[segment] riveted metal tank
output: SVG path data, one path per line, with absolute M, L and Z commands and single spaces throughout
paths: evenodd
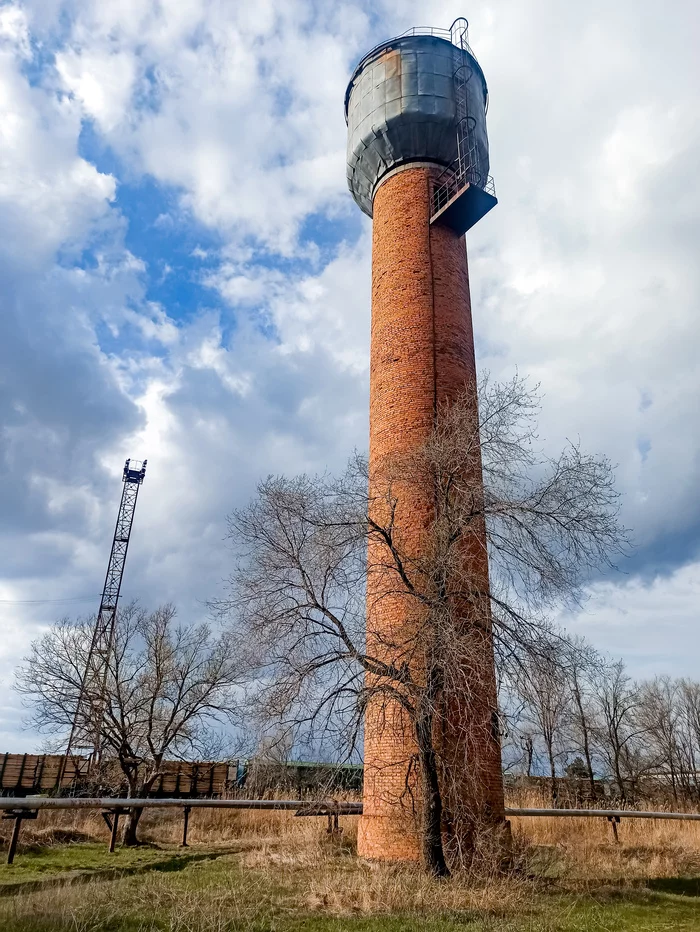
M 447 30 L 428 30 L 428 34 L 412 29 L 409 34 L 382 43 L 366 55 L 356 67 L 346 91 L 345 110 L 348 129 L 347 176 L 352 196 L 363 211 L 371 218 L 373 197 L 383 178 L 394 169 L 411 162 L 429 162 L 444 166 L 450 166 L 458 157 L 458 126 L 468 119 L 472 161 L 484 188 L 489 171 L 489 159 L 486 114 L 488 90 L 482 69 L 464 41 L 454 44 Z

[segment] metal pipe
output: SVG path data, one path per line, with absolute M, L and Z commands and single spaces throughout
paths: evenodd
M 29 797 L 21 798 L 0 797 L 0 810 L 74 809 L 155 808 L 172 808 L 253 809 L 279 811 L 296 811 L 313 808 L 314 814 L 327 815 L 329 811 L 341 815 L 362 815 L 362 803 L 345 801 L 320 801 L 306 806 L 298 800 L 228 799 L 208 799 L 80 798 Z M 551 809 L 507 808 L 504 813 L 508 817 L 553 817 L 645 819 L 700 821 L 700 813 L 597 809 Z
M 588 810 L 570 809 L 537 809 L 511 808 L 505 810 L 506 816 L 537 817 L 566 817 L 620 819 L 624 818 L 641 819 L 678 820 L 700 821 L 700 813 L 687 813 L 647 811 L 592 809 Z
M 184 798 L 180 799 L 110 798 L 68 798 L 38 797 L 10 798 L 0 798 L 0 810 L 31 809 L 100 809 L 104 810 L 138 808 L 176 808 L 249 809 L 295 811 L 304 807 L 303 803 L 297 800 L 248 800 L 244 799 L 230 800 L 196 799 Z M 336 802 L 328 800 L 314 804 L 321 810 L 318 814 L 326 814 L 330 811 L 348 815 L 362 813 L 362 802 Z

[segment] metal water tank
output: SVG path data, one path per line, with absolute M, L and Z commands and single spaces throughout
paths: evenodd
M 395 168 L 411 162 L 428 162 L 448 167 L 458 159 L 458 136 L 469 137 L 471 182 L 481 188 L 486 187 L 489 170 L 489 159 L 486 117 L 488 90 L 483 72 L 466 42 L 466 21 L 463 30 L 414 29 L 400 37 L 382 43 L 367 54 L 356 67 L 346 91 L 345 110 L 348 132 L 347 175 L 352 196 L 363 211 L 371 218 L 374 193 L 384 177 Z

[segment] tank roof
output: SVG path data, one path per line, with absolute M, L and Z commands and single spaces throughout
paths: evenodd
M 484 98 L 488 103 L 488 88 L 484 73 L 474 54 L 468 44 L 458 45 L 452 40 L 452 29 L 448 30 L 435 27 L 413 27 L 404 33 L 379 44 L 366 53 L 356 66 L 352 74 L 345 93 L 344 108 L 346 123 L 348 122 L 348 111 L 349 101 L 353 86 L 360 73 L 379 56 L 384 52 L 398 45 L 405 47 L 414 43 L 419 47 L 427 41 L 435 40 L 464 50 L 471 60 L 482 83 L 484 92 Z

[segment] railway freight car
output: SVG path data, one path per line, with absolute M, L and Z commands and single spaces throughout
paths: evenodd
M 156 798 L 182 798 L 242 796 L 267 796 L 285 793 L 301 798 L 361 791 L 362 785 L 362 765 L 293 761 L 278 763 L 258 758 L 247 760 L 207 761 L 165 761 L 148 794 Z M 89 762 L 86 757 L 58 755 L 2 754 L 0 758 L 0 796 L 50 795 L 97 796 L 126 796 L 128 789 L 123 773 L 116 762 L 108 762 L 101 768 L 99 776 L 89 775 Z
M 67 761 L 64 755 L 6 754 L 0 755 L 0 796 L 22 796 L 40 794 L 53 794 L 58 792 L 60 787 L 69 787 L 81 783 L 87 777 L 88 758 L 70 756 Z
M 89 760 L 80 756 L 16 754 L 0 754 L 0 794 L 4 796 L 53 795 L 91 795 L 95 793 L 113 795 L 126 795 L 127 787 L 122 773 L 116 765 L 107 765 L 97 782 L 88 776 Z M 156 797 L 223 797 L 236 786 L 239 769 L 239 761 L 213 762 L 165 761 L 148 795 Z

